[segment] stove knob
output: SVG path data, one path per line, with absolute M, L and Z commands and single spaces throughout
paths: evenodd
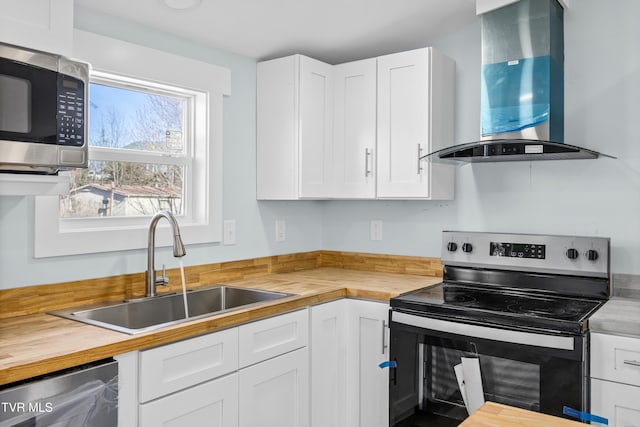
M 587 253 L 587 259 L 590 261 L 595 261 L 598 259 L 599 255 L 597 251 L 595 250 L 588 250 Z
M 457 250 L 458 246 L 455 242 L 448 242 L 447 246 L 447 250 L 450 252 L 455 252 Z
M 462 251 L 466 253 L 468 253 L 472 252 L 473 248 L 472 244 L 468 243 L 464 243 L 462 246 Z
M 574 249 L 576 248 L 571 248 L 566 251 L 566 255 L 568 259 L 574 260 L 578 258 L 579 254 L 578 250 Z

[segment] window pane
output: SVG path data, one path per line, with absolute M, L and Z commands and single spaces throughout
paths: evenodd
M 91 160 L 88 169 L 79 169 L 72 172 L 72 186 L 68 196 L 60 196 L 60 216 L 70 218 L 75 217 L 130 216 L 152 215 L 159 209 L 169 210 L 178 215 L 183 214 L 184 184 L 183 186 L 184 167 L 176 165 Z
M 89 146 L 153 151 L 158 152 L 183 153 L 185 149 L 183 124 L 186 111 L 187 99 L 183 97 L 160 94 L 153 94 L 128 88 L 123 88 L 91 83 L 90 88 L 89 137 Z

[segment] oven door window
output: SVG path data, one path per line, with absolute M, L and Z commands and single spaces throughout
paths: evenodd
M 483 388 L 486 400 L 501 403 L 540 412 L 540 390 L 541 368 L 540 364 L 527 362 L 501 357 L 483 355 L 479 356 L 481 373 L 483 378 Z M 430 345 L 425 355 L 428 369 L 428 377 L 432 381 L 426 381 L 426 398 L 433 402 L 443 402 L 459 406 L 464 404 L 454 371 L 451 367 L 460 363 L 462 357 L 474 357 L 476 354 L 438 345 Z
M 479 361 L 485 400 L 501 403 L 538 412 L 561 416 L 564 405 L 583 410 L 583 399 L 584 379 L 582 362 L 569 352 L 530 346 L 471 338 L 467 339 L 457 338 L 425 336 L 424 342 L 418 349 L 424 361 L 424 377 L 422 406 L 428 410 L 453 418 L 464 419 L 467 414 L 453 367 L 461 362 L 461 357 L 478 357 Z
M 5 59 L 0 59 L 0 140 L 56 144 L 57 122 L 57 99 L 58 73 L 48 70 L 31 66 Z

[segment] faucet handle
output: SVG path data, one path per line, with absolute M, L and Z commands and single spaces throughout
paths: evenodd
M 156 277 L 155 283 L 156 285 L 167 286 L 169 282 L 169 278 L 166 275 L 166 267 L 163 263 L 162 272 L 160 276 L 161 277 Z

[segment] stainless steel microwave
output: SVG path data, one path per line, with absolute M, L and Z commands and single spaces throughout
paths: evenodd
M 0 43 L 0 172 L 56 174 L 60 171 L 76 168 L 86 168 L 88 163 L 87 116 L 89 64 L 68 59 L 58 55 Z

